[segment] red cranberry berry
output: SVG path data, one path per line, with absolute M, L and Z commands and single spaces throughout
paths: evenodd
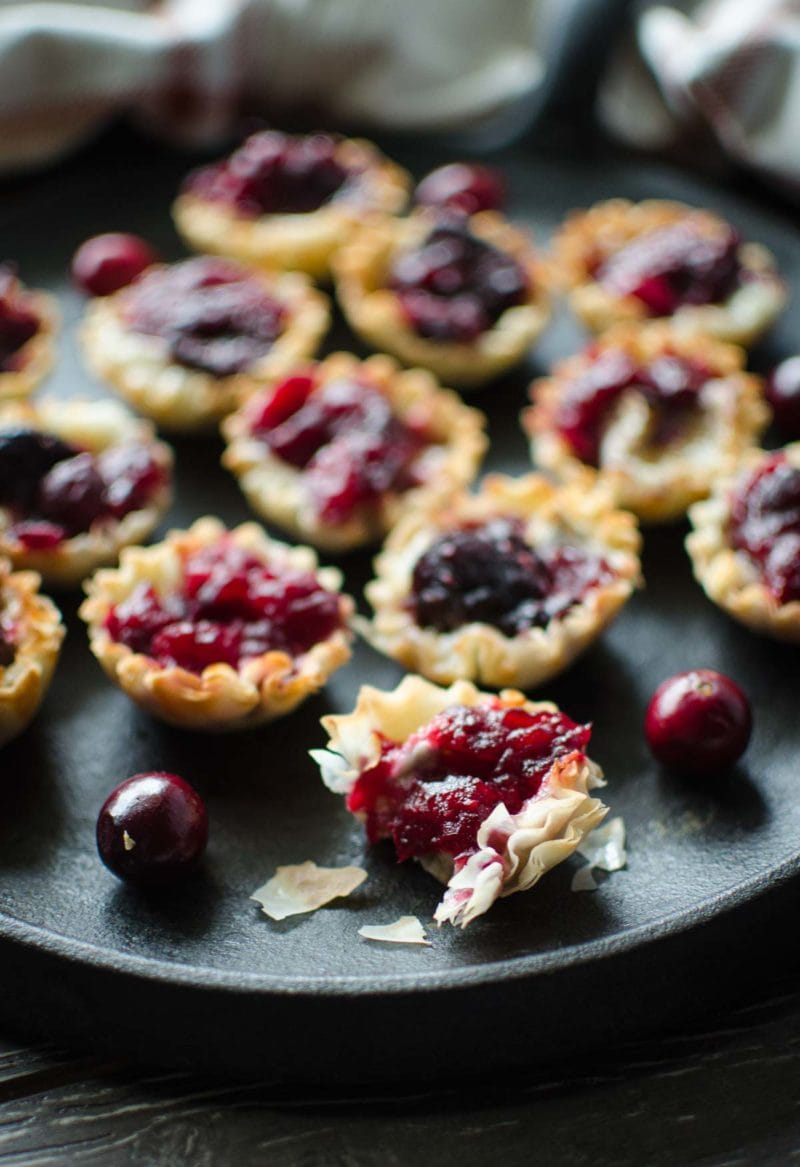
M 98 816 L 96 834 L 99 855 L 105 865 L 121 879 L 142 884 L 168 882 L 183 876 L 194 866 L 206 847 L 208 832 L 207 812 L 203 801 L 194 789 L 180 777 L 166 772 L 151 772 L 134 775 L 118 786 L 105 801 Z
M 775 422 L 788 438 L 800 438 L 800 355 L 785 359 L 775 367 L 766 382 L 766 397 L 773 410 Z
M 742 689 L 728 677 L 711 669 L 696 669 L 670 677 L 657 687 L 648 707 L 645 720 L 645 734 L 651 750 L 657 760 L 669 768 L 688 774 L 716 773 L 730 768 L 744 753 L 751 735 L 752 717 L 749 701 Z
M 31 506 L 36 497 L 41 479 L 56 464 L 77 454 L 78 449 L 52 434 L 24 427 L 14 427 L 0 432 L 0 504 L 26 509 Z
M 86 452 L 56 463 L 40 481 L 36 512 L 49 521 L 58 524 L 73 533 L 87 531 L 95 520 L 105 512 L 105 483 L 97 468 L 97 461 L 93 454 Z
M 92 237 L 79 246 L 73 257 L 71 269 L 73 280 L 80 290 L 91 296 L 107 296 L 128 285 L 147 268 L 158 261 L 158 255 L 146 241 L 132 234 L 120 233 L 106 233 Z
M 17 281 L 13 265 L 0 264 L 0 372 L 10 372 L 19 367 L 19 354 L 24 345 L 38 332 L 40 323 L 38 315 L 28 307 L 29 300 Z
M 415 192 L 415 202 L 420 205 L 442 207 L 462 211 L 467 214 L 472 214 L 485 210 L 501 210 L 505 204 L 506 194 L 505 182 L 499 172 L 482 164 L 457 162 L 434 169 L 420 181 Z

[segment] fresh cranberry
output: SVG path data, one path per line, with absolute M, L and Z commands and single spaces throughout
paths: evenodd
M 504 708 L 496 698 L 474 707 L 453 706 L 434 717 L 432 721 L 401 744 L 384 738 L 378 763 L 360 774 L 347 799 L 348 809 L 365 817 L 369 841 L 391 837 L 399 860 L 440 850 L 457 857 L 475 851 L 478 827 L 501 801 L 512 815 L 518 812 L 526 800 L 535 796 L 555 760 L 584 751 L 590 736 L 590 726 L 577 725 L 563 714 Z
M 697 669 L 670 677 L 658 686 L 648 706 L 645 721 L 645 734 L 651 750 L 658 761 L 674 770 L 690 774 L 714 773 L 728 769 L 740 758 L 748 745 L 752 728 L 752 717 L 749 701 L 740 687 L 728 677 L 711 669 Z
M 91 453 L 82 453 L 56 464 L 40 481 L 36 511 L 47 520 L 58 524 L 74 534 L 87 530 L 105 511 L 105 483 L 98 470 L 96 458 Z
M 669 316 L 684 304 L 697 305 L 722 302 L 727 299 L 741 282 L 742 272 L 738 257 L 741 238 L 730 226 L 709 236 L 703 233 L 690 222 L 678 222 L 636 237 L 598 265 L 593 272 L 594 278 L 611 292 L 619 296 L 634 296 L 642 302 L 652 316 Z
M 788 438 L 800 438 L 800 356 L 793 356 L 779 363 L 772 371 L 766 382 L 766 397 L 773 410 L 775 422 Z
M 142 509 L 148 505 L 157 491 L 165 485 L 167 476 L 163 467 L 154 459 L 151 451 L 146 445 L 135 443 L 126 443 L 109 447 L 97 456 L 97 470 L 104 484 L 104 506 L 115 518 L 120 518 L 132 511 Z
M 16 427 L 0 431 L 0 505 L 11 506 L 27 509 L 31 506 L 38 492 L 40 481 L 48 471 L 60 461 L 71 458 L 79 452 L 76 447 L 51 434 L 24 427 Z
M 0 263 L 0 373 L 15 371 L 19 366 L 20 352 L 24 346 L 39 330 L 40 322 L 38 315 L 29 305 L 29 298 L 21 289 L 12 266 Z
M 765 459 L 736 491 L 732 499 L 729 538 L 733 547 L 746 553 L 760 569 L 765 585 L 779 604 L 800 600 L 800 470 L 791 465 L 783 453 L 779 452 Z
M 208 835 L 208 816 L 203 800 L 189 784 L 176 775 L 164 772 L 149 772 L 135 775 L 123 782 L 108 796 L 98 815 L 96 833 L 98 852 L 104 864 L 121 879 L 140 884 L 154 884 L 172 881 L 184 876 L 193 869 L 206 847 Z
M 125 233 L 105 233 L 90 238 L 80 245 L 73 257 L 71 269 L 73 281 L 80 290 L 91 296 L 107 296 L 130 284 L 133 280 L 159 259 L 158 255 L 146 241 L 134 235 Z
M 415 192 L 415 203 L 422 205 L 449 208 L 471 214 L 486 210 L 501 210 L 505 204 L 506 192 L 504 180 L 498 171 L 480 164 L 457 162 L 434 169 L 420 181 Z

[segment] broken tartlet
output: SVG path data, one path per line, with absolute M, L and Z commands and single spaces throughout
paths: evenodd
M 406 364 L 431 369 L 444 383 L 467 387 L 481 385 L 519 362 L 544 328 L 550 312 L 541 266 L 528 235 L 491 210 L 468 217 L 454 212 L 419 210 L 404 220 L 379 217 L 368 220 L 338 256 L 334 265 L 338 299 L 353 330 L 372 346 L 395 355 Z
M 88 596 L 79 611 L 88 625 L 91 649 L 108 675 L 135 703 L 171 724 L 192 730 L 244 730 L 292 711 L 350 657 L 348 624 L 353 608 L 350 598 L 339 593 L 341 574 L 333 568 L 318 568 L 315 553 L 307 547 L 290 547 L 270 539 L 255 522 L 228 530 L 215 518 L 204 517 L 184 531 L 172 531 L 163 542 L 148 548 L 129 548 L 122 554 L 119 569 L 99 571 L 86 586 Z
M 313 356 L 329 324 L 328 299 L 300 273 L 270 274 L 243 267 L 228 259 L 197 257 L 170 265 L 154 265 L 117 293 L 96 299 L 89 305 L 81 333 L 84 355 L 93 372 L 109 384 L 138 410 L 166 429 L 187 432 L 209 427 L 236 407 L 244 396 L 259 382 Z
M 198 251 L 231 256 L 246 263 L 278 270 L 303 271 L 317 279 L 327 276 L 332 255 L 345 243 L 366 212 L 400 213 L 406 204 L 411 183 L 408 173 L 384 156 L 372 143 L 364 140 L 340 138 L 320 133 L 292 136 L 276 131 L 262 131 L 247 138 L 228 158 L 189 174 L 173 207 L 174 221 L 186 241 Z
M 391 838 L 399 861 L 414 858 L 448 888 L 433 918 L 464 927 L 489 909 L 496 899 L 532 887 L 545 872 L 570 855 L 608 811 L 590 792 L 603 784 L 601 769 L 585 754 L 591 727 L 574 723 L 552 703 L 532 703 L 511 689 L 496 695 L 482 693 L 466 680 L 444 689 L 411 675 L 390 692 L 363 686 L 352 714 L 326 716 L 321 720 L 329 735 L 328 749 L 311 751 L 329 788 L 346 796 L 346 806 L 364 823 L 369 843 Z
M 372 621 L 364 623 L 363 634 L 378 649 L 434 681 L 447 684 L 461 678 L 496 687 L 531 688 L 561 671 L 603 631 L 621 609 L 639 580 L 639 535 L 633 515 L 613 509 L 609 490 L 592 478 L 558 488 L 541 475 L 531 474 L 517 480 L 496 474 L 485 479 L 479 494 L 458 493 L 417 506 L 392 531 L 375 563 L 377 576 L 364 591 L 375 612 Z
M 555 236 L 551 268 L 555 282 L 568 292 L 572 310 L 590 330 L 599 334 L 615 323 L 657 317 L 669 318 L 674 329 L 681 334 L 703 334 L 746 345 L 753 343 L 774 321 L 786 301 L 786 289 L 776 270 L 774 258 L 761 244 L 743 241 L 737 230 L 716 214 L 669 200 L 648 200 L 638 203 L 616 198 L 571 215 Z
M 0 554 L 6 555 L 16 567 L 37 570 L 48 585 L 65 587 L 77 585 L 98 566 L 116 563 L 121 547 L 148 539 L 171 502 L 172 452 L 168 446 L 156 440 L 152 425 L 134 417 L 120 403 L 108 400 L 46 399 L 33 403 L 7 403 L 0 407 Z
M 688 510 L 693 529 L 685 541 L 696 577 L 711 600 L 735 619 L 757 632 L 800 643 L 800 441 L 775 451 L 752 449 L 743 454 L 736 469 L 717 482 L 710 497 Z
M 240 410 L 225 420 L 222 430 L 228 443 L 222 462 L 235 474 L 254 511 L 321 549 L 340 552 L 380 539 L 422 491 L 462 486 L 472 480 L 486 446 L 483 415 L 465 405 L 455 393 L 440 388 L 430 373 L 420 369 L 402 371 L 393 359 L 379 354 L 362 361 L 347 353 L 336 353 L 252 395 Z
M 675 335 L 666 324 L 656 322 L 646 325 L 620 325 L 576 355 L 559 363 L 550 376 L 534 382 L 531 389 L 533 404 L 523 416 L 535 464 L 563 481 L 584 473 L 587 466 L 598 470 L 614 488 L 618 505 L 631 509 L 645 522 L 665 522 L 681 517 L 691 503 L 707 495 L 717 477 L 747 448 L 757 442 L 770 417 L 759 378 L 744 371 L 744 350 L 706 337 Z
M 34 390 L 49 372 L 55 357 L 55 337 L 58 317 L 55 302 L 47 293 L 25 288 L 17 278 L 13 265 L 0 262 L 0 400 L 26 397 Z
M 8 559 L 0 557 L 0 747 L 24 730 L 35 714 L 49 686 L 58 658 L 64 635 L 60 612 L 51 600 L 39 593 L 40 578 L 34 571 L 12 572 Z

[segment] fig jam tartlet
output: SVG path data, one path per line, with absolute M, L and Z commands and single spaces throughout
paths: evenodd
M 463 486 L 473 479 L 486 446 L 483 414 L 464 405 L 455 393 L 440 388 L 430 373 L 420 369 L 402 371 L 393 359 L 379 354 L 362 361 L 347 353 L 336 353 L 252 395 L 240 410 L 226 419 L 222 429 L 228 443 L 222 462 L 235 473 L 254 511 L 319 548 L 339 552 L 380 539 L 423 492 Z
M 46 293 L 25 288 L 18 279 L 13 265 L 0 262 L 0 400 L 26 397 L 38 386 L 50 370 L 55 358 L 55 338 L 58 316 L 54 300 Z
M 440 684 L 464 678 L 494 687 L 530 688 L 559 673 L 587 648 L 619 612 L 639 580 L 639 535 L 633 515 L 613 509 L 609 491 L 593 479 L 557 488 L 541 475 L 531 474 L 517 480 L 496 474 L 485 479 L 479 494 L 458 493 L 417 506 L 392 531 L 375 563 L 377 575 L 364 591 L 375 612 L 372 621 L 364 624 L 364 634 L 375 647 Z
M 87 311 L 81 335 L 84 354 L 91 369 L 141 412 L 166 429 L 187 432 L 211 426 L 237 406 L 244 396 L 259 382 L 313 356 L 329 324 L 328 299 L 300 273 L 272 275 L 243 267 L 231 260 L 197 256 L 174 264 L 150 267 L 120 292 L 93 300 Z
M 379 217 L 368 220 L 337 257 L 334 267 L 339 301 L 353 330 L 372 346 L 391 353 L 408 365 L 428 368 L 444 382 L 464 387 L 480 385 L 518 363 L 546 325 L 550 310 L 541 267 L 528 235 L 491 210 L 469 216 L 445 210 L 419 210 L 404 220 Z
M 244 262 L 273 269 L 305 272 L 317 279 L 327 276 L 332 255 L 343 245 L 366 212 L 400 213 L 407 203 L 411 183 L 410 176 L 366 140 L 340 138 L 320 133 L 293 136 L 269 129 L 252 135 L 226 159 L 189 174 L 172 209 L 176 225 L 188 244 L 199 251 L 230 256 Z
M 129 548 L 122 554 L 119 569 L 99 571 L 86 586 L 88 596 L 79 611 L 88 625 L 91 649 L 108 675 L 136 704 L 172 725 L 209 731 L 245 729 L 286 714 L 323 686 L 329 676 L 350 658 L 348 622 L 354 607 L 349 597 L 340 594 L 341 574 L 333 568 L 318 568 L 315 553 L 307 547 L 290 547 L 270 539 L 256 523 L 246 523 L 229 531 L 215 518 L 204 517 L 187 530 L 170 532 L 165 541 L 147 548 Z
M 412 675 L 388 692 L 363 686 L 352 714 L 324 716 L 322 723 L 329 735 L 328 749 L 311 751 L 329 789 L 345 795 L 347 808 L 363 822 L 369 843 L 391 838 L 400 862 L 412 857 L 448 888 L 433 918 L 465 927 L 500 897 L 531 888 L 545 872 L 569 856 L 608 811 L 589 791 L 604 784 L 599 767 L 586 755 L 591 727 L 575 723 L 551 703 L 529 703 L 521 693 L 508 689 L 498 696 L 481 692 L 465 680 L 445 690 Z
M 709 338 L 677 336 L 665 323 L 623 325 L 611 330 L 579 354 L 558 363 L 551 376 L 534 381 L 531 390 L 533 405 L 523 414 L 523 423 L 530 437 L 533 462 L 563 481 L 594 467 L 614 486 L 618 504 L 634 511 L 645 522 L 665 522 L 681 517 L 691 503 L 707 495 L 717 477 L 747 448 L 757 443 L 770 417 L 760 378 L 744 371 L 744 350 Z
M 51 600 L 39 593 L 40 578 L 34 571 L 12 572 L 9 561 L 0 556 L 0 747 L 25 730 L 35 714 L 49 686 L 58 658 L 64 635 L 60 612 Z
M 39 572 L 47 584 L 62 587 L 75 586 L 99 566 L 116 563 L 121 547 L 148 539 L 171 502 L 172 451 L 155 437 L 152 425 L 134 417 L 119 403 L 109 400 L 47 399 L 34 403 L 8 403 L 0 407 L 0 554 L 7 555 L 16 568 L 31 568 Z
M 573 312 L 596 334 L 619 322 L 657 317 L 669 318 L 676 332 L 708 335 L 749 346 L 771 325 L 786 301 L 786 288 L 777 274 L 773 255 L 759 243 L 745 242 L 731 225 L 714 213 L 667 200 L 648 200 L 638 203 L 616 198 L 570 216 L 554 238 L 552 267 L 554 278 L 568 293 Z
M 710 497 L 688 510 L 693 529 L 685 541 L 696 577 L 711 600 L 737 620 L 757 632 L 793 642 L 800 643 L 800 441 L 775 451 L 749 450 L 742 457 L 737 468 L 717 483 Z

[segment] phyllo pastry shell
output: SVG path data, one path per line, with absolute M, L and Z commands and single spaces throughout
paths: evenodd
M 482 413 L 464 405 L 456 393 L 440 388 L 431 373 L 420 369 L 402 371 L 392 358 L 378 354 L 362 361 L 347 353 L 336 353 L 251 396 L 241 409 L 226 419 L 221 428 L 228 444 L 222 463 L 236 475 L 249 503 L 258 514 L 317 547 L 338 553 L 380 539 L 418 498 L 431 490 L 455 489 L 472 481 L 487 444 Z
M 163 542 L 148 548 L 130 548 L 123 553 L 119 569 L 99 571 L 86 587 L 88 595 L 79 612 L 88 625 L 91 649 L 108 675 L 138 705 L 166 722 L 183 728 L 214 731 L 246 729 L 291 712 L 350 657 L 348 622 L 353 609 L 352 599 L 339 593 L 341 574 L 333 568 L 318 568 L 315 553 L 307 547 L 290 547 L 270 539 L 256 523 L 245 523 L 229 531 L 216 518 L 204 517 L 184 531 L 172 531 Z
M 639 580 L 639 535 L 633 515 L 613 509 L 609 490 L 589 475 L 582 481 L 558 487 L 539 474 L 515 479 L 497 475 L 486 477 L 477 496 L 462 492 L 447 499 L 429 500 L 404 517 L 390 535 L 375 562 L 377 575 L 364 591 L 375 612 L 372 621 L 363 623 L 363 633 L 376 648 L 435 681 L 448 684 L 461 677 L 494 687 L 530 688 L 559 673 L 590 645 L 619 612 Z
M 590 791 L 603 784 L 601 769 L 585 754 L 591 728 L 575 724 L 550 702 L 532 703 L 511 689 L 497 696 L 483 693 L 464 680 L 444 690 L 418 677 L 406 677 L 395 690 L 387 692 L 363 686 L 352 714 L 326 716 L 321 720 L 330 737 L 327 749 L 311 751 L 329 788 L 346 796 L 347 807 L 364 823 L 369 842 L 392 839 L 399 862 L 412 857 L 448 888 L 433 917 L 441 924 L 447 921 L 463 927 L 488 910 L 497 898 L 530 889 L 548 869 L 570 856 L 608 810 Z
M 26 288 L 17 278 L 13 265 L 0 263 L 0 400 L 28 397 L 50 371 L 55 359 L 55 342 L 58 323 L 58 311 L 55 300 L 45 292 Z
M 49 686 L 58 658 L 64 634 L 60 613 L 51 600 L 39 593 L 40 578 L 33 571 L 12 572 L 7 558 L 0 558 L 0 747 L 24 730 L 35 714 Z

